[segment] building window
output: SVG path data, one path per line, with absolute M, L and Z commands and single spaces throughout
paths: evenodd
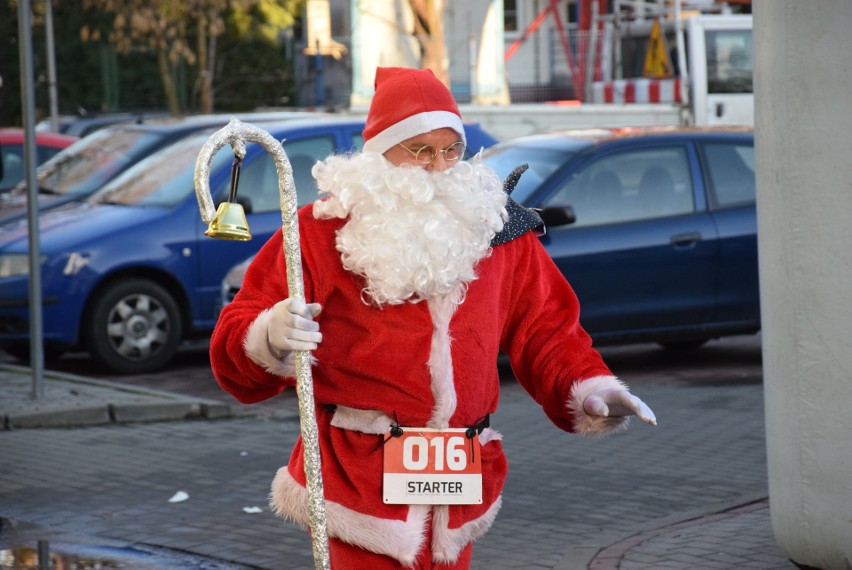
M 517 0 L 503 0 L 504 14 L 504 32 L 518 32 L 518 19 Z

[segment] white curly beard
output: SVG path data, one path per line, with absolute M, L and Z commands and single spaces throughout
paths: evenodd
M 462 162 L 447 171 L 430 172 L 418 167 L 394 166 L 379 154 L 368 154 L 332 157 L 315 165 L 313 175 L 317 180 L 321 199 L 314 203 L 314 216 L 318 218 L 350 218 L 337 233 L 336 244 L 345 268 L 363 277 L 367 281 L 363 292 L 365 299 L 378 305 L 416 302 L 452 293 L 462 301 L 467 284 L 476 278 L 475 267 L 478 261 L 490 254 L 490 241 L 501 230 L 507 217 L 505 206 L 507 198 L 499 178 L 491 168 L 478 161 Z

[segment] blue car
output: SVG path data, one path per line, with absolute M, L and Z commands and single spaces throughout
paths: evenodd
M 250 142 L 241 169 L 238 200 L 243 204 L 253 241 L 223 241 L 204 237 L 206 226 L 201 220 L 193 183 L 194 168 L 199 151 L 215 129 L 210 129 L 185 137 L 136 164 L 81 203 L 72 203 L 40 214 L 43 335 L 46 354 L 51 357 L 71 349 L 83 349 L 110 371 L 121 373 L 142 373 L 159 369 L 171 360 L 182 340 L 210 334 L 218 314 L 221 284 L 227 270 L 256 251 L 282 225 L 277 176 L 272 156 L 258 145 Z M 362 148 L 364 120 L 319 116 L 313 118 L 257 123 L 277 140 L 283 140 L 293 171 L 300 205 L 316 199 L 316 186 L 309 172 L 318 159 Z M 0 226 L 0 346 L 12 355 L 27 358 L 29 349 L 28 246 L 25 220 Z M 214 157 L 210 171 L 210 186 L 215 202 L 224 201 L 229 190 L 233 152 L 226 146 Z M 497 141 L 472 123 L 467 134 L 472 152 Z
M 71 202 L 82 200 L 144 158 L 189 135 L 216 126 L 222 127 L 229 121 L 229 115 L 197 115 L 186 119 L 163 119 L 112 126 L 97 130 L 64 149 L 39 167 L 37 174 L 38 193 L 37 198 L 40 212 Z M 0 194 L 0 225 L 24 218 L 27 214 L 27 184 L 21 183 L 4 193 Z M 279 120 L 317 115 L 309 112 L 283 111 L 266 113 L 248 113 L 237 116 L 244 121 L 262 121 Z
M 540 211 L 548 226 L 541 242 L 575 290 L 581 303 L 581 322 L 597 344 L 656 342 L 668 347 L 695 347 L 720 336 L 753 333 L 760 329 L 753 132 L 746 129 L 659 128 L 596 130 L 527 136 L 495 145 L 483 153 L 483 159 L 504 177 L 521 163 L 529 166 L 512 195 L 516 201 Z

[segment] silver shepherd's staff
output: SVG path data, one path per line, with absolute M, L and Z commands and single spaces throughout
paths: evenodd
M 287 269 L 287 283 L 290 296 L 305 302 L 297 213 L 297 196 L 290 163 L 281 143 L 277 142 L 267 131 L 233 118 L 228 125 L 213 134 L 202 147 L 196 163 L 194 182 L 202 219 L 209 225 L 205 235 L 222 239 L 239 240 L 251 239 L 242 205 L 236 203 L 236 189 L 239 173 L 239 166 L 246 153 L 246 142 L 256 142 L 272 155 L 277 169 L 282 219 L 283 245 Z M 315 568 L 326 570 L 330 568 L 321 465 L 309 351 L 294 351 L 301 430 L 304 447 L 304 458 L 309 505 L 309 512 Z M 229 201 L 221 203 L 215 210 L 209 185 L 210 165 L 215 154 L 228 143 L 232 146 L 235 156 Z

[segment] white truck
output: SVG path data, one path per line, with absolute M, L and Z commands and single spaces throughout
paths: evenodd
M 591 83 L 592 104 L 656 104 L 681 106 L 682 123 L 700 125 L 754 125 L 754 101 L 752 87 L 752 15 L 716 15 L 687 16 L 678 20 L 667 18 L 607 22 L 603 32 L 599 74 L 605 79 Z M 664 71 L 667 62 L 670 73 Z M 668 62 L 660 60 L 667 55 Z

